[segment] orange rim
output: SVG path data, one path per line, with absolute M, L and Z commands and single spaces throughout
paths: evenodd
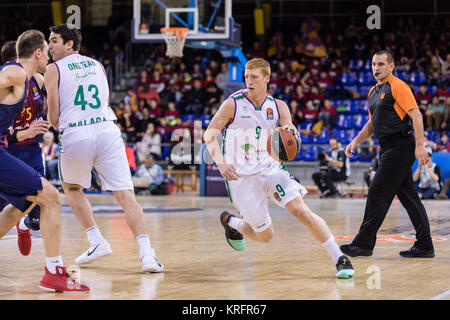
M 171 27 L 167 28 L 162 28 L 159 30 L 163 33 L 170 33 L 174 34 L 177 38 L 178 39 L 186 39 L 186 35 L 189 30 L 190 30 L 189 28 L 179 27 Z

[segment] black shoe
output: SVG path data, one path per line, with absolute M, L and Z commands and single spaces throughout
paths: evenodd
M 432 258 L 435 256 L 434 251 L 434 249 L 428 250 L 419 249 L 419 248 L 412 246 L 409 250 L 403 251 L 402 250 L 399 254 L 403 257 L 408 258 Z
M 221 223 L 225 230 L 225 237 L 230 246 L 234 249 L 238 251 L 241 251 L 245 249 L 246 245 L 245 240 L 242 234 L 228 225 L 228 223 L 231 218 L 231 217 L 235 217 L 234 215 L 226 211 L 225 211 L 220 215 L 220 219 Z
M 337 264 L 336 265 L 337 270 L 336 277 L 346 279 L 352 278 L 354 274 L 354 270 L 350 261 L 348 257 L 344 255 L 342 255 L 339 259 Z
M 374 251 L 370 250 L 363 249 L 355 245 L 351 244 L 346 244 L 348 245 L 342 245 L 340 246 L 340 250 L 344 253 L 352 257 L 363 256 L 371 256 L 373 252 Z

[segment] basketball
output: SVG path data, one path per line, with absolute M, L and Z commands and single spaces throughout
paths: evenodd
M 267 150 L 270 156 L 274 159 L 280 162 L 286 162 L 294 160 L 297 156 L 299 154 L 301 142 L 300 138 L 296 136 L 292 131 L 281 129 L 283 128 L 276 128 L 268 138 L 267 141 Z

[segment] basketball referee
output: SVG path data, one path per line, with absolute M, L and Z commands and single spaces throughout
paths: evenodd
M 429 160 L 429 156 L 424 146 L 424 133 L 422 117 L 410 87 L 404 82 L 393 75 L 394 63 L 392 55 L 387 51 L 379 51 L 372 57 L 372 69 L 374 76 L 378 83 L 370 89 L 368 96 L 369 114 L 369 120 L 360 132 L 346 148 L 346 154 L 350 157 L 359 144 L 374 135 L 378 140 L 381 147 L 379 155 L 379 166 L 369 189 L 365 210 L 364 218 L 359 231 L 351 244 L 340 246 L 342 252 L 350 256 L 371 256 L 376 242 L 376 235 L 396 194 L 408 214 L 416 232 L 416 240 L 414 244 L 409 250 L 400 252 L 400 256 L 410 258 L 421 257 L 434 258 L 434 249 L 430 233 L 430 227 L 426 211 L 413 185 L 411 167 L 417 157 L 420 164 L 426 164 Z M 415 138 L 413 134 L 414 128 Z

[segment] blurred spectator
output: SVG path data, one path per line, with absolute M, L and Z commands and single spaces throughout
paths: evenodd
M 419 198 L 424 199 L 430 199 L 434 198 L 434 195 L 440 192 L 441 188 L 441 182 L 440 184 L 441 174 L 441 169 L 436 163 L 432 162 L 432 156 L 429 152 L 430 159 L 428 163 L 424 165 L 419 164 L 413 175 L 413 182 L 419 181 L 418 190 Z
M 206 93 L 203 87 L 202 88 L 202 83 L 200 79 L 195 79 L 194 81 L 193 88 L 186 93 L 184 97 L 185 105 L 186 103 L 185 109 L 185 113 L 189 115 L 189 113 L 198 115 L 203 113 L 204 108 L 206 101 Z
M 176 108 L 176 106 L 175 102 L 170 101 L 168 104 L 168 109 L 164 111 L 164 116 L 169 122 L 173 120 L 177 117 L 179 116 L 179 112 Z
M 442 153 L 450 153 L 450 147 L 449 134 L 446 132 L 444 132 L 441 137 L 441 139 L 439 143 L 437 145 L 436 151 Z
M 320 93 L 318 87 L 314 85 L 314 86 L 311 87 L 311 91 L 308 97 L 309 100 L 312 100 L 314 105 L 318 108 L 323 101 L 324 101 L 324 97 L 322 93 Z
M 251 49 L 249 50 L 248 51 L 247 55 L 248 59 L 257 58 L 264 58 L 266 57 L 266 53 L 264 48 L 262 47 L 260 42 L 258 41 L 254 41 Z
M 160 76 L 160 72 L 156 70 L 154 70 L 152 76 L 152 77 L 149 81 L 150 88 L 155 89 L 158 93 L 158 94 L 162 92 L 165 88 L 165 83 L 164 79 Z
M 151 88 L 149 83 L 145 83 L 144 85 L 139 87 L 138 90 L 138 96 L 140 100 L 146 100 L 148 104 L 151 99 L 155 99 L 159 104 L 160 100 L 160 96 L 156 90 L 157 89 Z
M 439 102 L 439 98 L 437 95 L 433 96 L 431 104 L 428 107 L 426 113 L 425 111 L 426 120 L 426 124 L 427 130 L 432 130 L 434 129 L 438 131 L 441 129 L 441 124 L 444 117 L 444 105 Z
M 442 64 L 442 72 L 441 70 L 442 75 L 447 76 L 447 80 L 450 75 L 450 53 L 447 53 L 446 58 L 446 59 Z
M 297 100 L 293 100 L 290 103 L 290 105 L 292 120 L 293 123 L 296 127 L 305 120 L 304 119 L 303 113 L 299 104 Z
M 162 142 L 167 142 L 167 140 L 170 140 L 170 135 L 171 131 L 170 127 L 167 122 L 166 117 L 165 119 L 164 117 L 159 119 L 159 123 L 156 128 L 156 129 L 160 136 Z M 172 121 L 177 121 L 175 120 L 169 120 Z
M 439 102 L 441 103 L 445 103 L 446 100 L 449 96 L 450 98 L 450 91 L 448 90 L 446 81 L 443 81 L 438 89 L 436 90 L 435 95 L 437 95 L 439 98 Z
M 448 130 L 449 127 L 450 129 L 450 97 L 447 97 L 445 101 L 444 112 L 444 117 L 441 127 L 444 130 Z
M 228 81 L 228 68 L 227 63 L 223 62 L 222 64 L 221 62 L 221 72 L 217 75 L 216 80 L 216 84 L 219 89 L 223 91 Z
M 144 86 L 144 84 L 149 84 L 149 80 L 150 81 L 146 70 L 142 70 L 137 81 L 136 82 L 133 88 L 136 92 L 139 87 Z
M 151 195 L 160 194 L 168 194 L 168 186 L 163 182 L 164 177 L 163 172 L 161 166 L 154 162 L 152 155 L 147 155 L 144 160 L 144 163 L 140 165 L 136 173 L 136 177 L 143 178 L 150 184 L 149 191 Z
M 337 114 L 336 107 L 331 105 L 331 100 L 329 99 L 325 99 L 321 108 L 318 115 L 318 121 L 323 120 L 324 122 L 324 126 L 329 129 L 335 125 Z
M 210 84 L 214 84 L 214 86 L 216 81 L 215 79 L 210 68 L 206 68 L 205 71 L 204 78 L 204 82 L 203 84 L 205 88 Z
M 41 144 L 41 148 L 45 161 L 46 174 L 52 184 L 56 184 L 59 180 L 58 169 L 58 159 L 59 155 L 58 151 L 58 147 L 56 143 L 54 143 L 54 136 L 53 132 L 49 131 L 43 135 L 43 141 Z
M 423 105 L 428 106 L 432 101 L 432 97 L 431 93 L 427 91 L 427 86 L 423 84 L 419 86 L 419 93 L 418 91 L 415 95 L 416 100 L 418 105 Z
M 128 88 L 127 93 L 123 100 L 125 104 L 129 104 L 134 112 L 137 112 L 139 108 L 138 107 L 138 98 L 136 94 L 133 90 L 132 88 Z
M 303 113 L 305 121 L 311 122 L 315 122 L 317 120 L 318 116 L 318 110 L 315 106 L 312 100 L 307 100 L 306 104 L 306 108 L 303 111 Z
M 118 120 L 118 123 L 120 123 L 123 129 L 123 130 L 127 135 L 127 141 L 130 142 L 136 142 L 136 131 L 138 124 L 138 120 L 136 116 L 132 111 L 130 105 L 126 104 L 123 111 L 122 118 Z
M 441 189 L 440 193 L 434 195 L 434 198 L 437 199 L 444 200 L 448 199 L 448 194 L 447 196 L 449 189 L 450 191 L 450 178 L 446 178 L 443 183 L 442 189 Z
M 219 109 L 221 102 L 221 94 L 218 88 L 215 83 L 209 83 L 206 87 L 206 108 L 205 113 L 210 115 L 210 110 L 213 108 Z
M 305 96 L 302 85 L 300 84 L 299 84 L 295 87 L 295 91 L 296 92 L 292 93 L 292 100 L 296 100 L 298 104 L 300 109 L 303 109 L 305 106 L 306 97 Z
M 137 132 L 136 134 L 138 139 L 136 140 L 141 140 L 144 135 L 147 128 L 148 123 L 152 121 L 152 120 L 150 117 L 149 108 L 148 106 L 144 106 L 142 109 L 142 117 L 138 120 L 137 129 L 136 127 Z
M 151 120 L 151 121 L 155 123 L 162 115 L 162 110 L 160 106 L 156 100 L 155 99 L 151 99 L 149 103 L 149 116 Z
M 159 159 L 161 156 L 161 137 L 155 129 L 155 125 L 151 122 L 148 122 L 147 129 L 141 141 L 136 143 L 137 155 L 139 162 L 143 162 L 146 156 L 150 154 Z
M 135 158 L 134 149 L 130 146 L 127 143 L 126 139 L 123 139 L 128 163 L 131 175 L 133 176 L 135 173 L 137 168 Z

